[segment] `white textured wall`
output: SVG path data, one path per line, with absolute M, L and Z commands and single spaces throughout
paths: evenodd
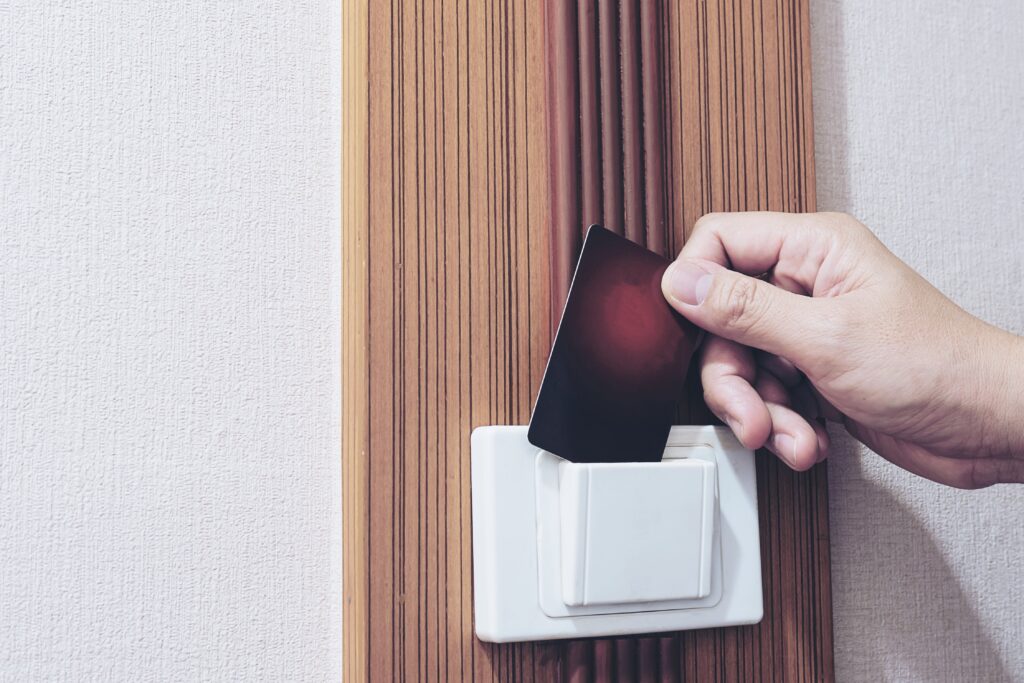
M 338 680 L 340 667 L 338 346 L 339 42 L 338 0 L 200 1 L 0 0 L 0 680 Z
M 1024 4 L 1017 0 L 900 1 L 886 0 L 811 0 L 819 208 L 849 211 L 866 222 L 893 250 L 964 307 L 990 322 L 1024 334 Z M 837 676 L 843 681 L 956 681 L 1024 679 L 1024 486 L 1003 486 L 978 492 L 951 490 L 914 477 L 847 443 L 830 463 L 832 558 Z

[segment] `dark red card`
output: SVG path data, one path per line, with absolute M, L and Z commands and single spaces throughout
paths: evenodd
M 697 330 L 669 306 L 661 292 L 661 278 L 670 261 L 599 226 L 592 226 L 587 233 L 530 423 L 528 437 L 531 444 L 574 462 L 660 461 L 678 401 L 682 397 L 687 369 L 697 337 Z

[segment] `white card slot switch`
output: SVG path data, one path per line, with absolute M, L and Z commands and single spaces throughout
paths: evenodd
M 705 598 L 711 591 L 712 545 L 715 515 L 716 465 L 700 459 L 680 459 L 651 463 L 614 463 L 580 464 L 562 461 L 559 468 L 559 493 L 561 513 L 561 581 L 563 602 L 571 607 Z

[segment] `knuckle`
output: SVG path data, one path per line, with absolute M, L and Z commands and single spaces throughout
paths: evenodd
M 706 384 L 703 387 L 703 393 L 702 398 L 707 407 L 719 417 L 718 412 L 722 407 L 720 399 L 721 393 L 716 386 L 710 386 Z
M 693 227 L 693 233 L 702 232 L 710 229 L 713 224 L 719 221 L 724 214 L 713 212 L 705 214 L 698 218 Z
M 762 300 L 758 295 L 758 289 L 757 284 L 754 280 L 743 277 L 732 278 L 715 292 L 715 303 L 714 308 L 717 312 L 720 324 L 725 328 L 739 332 L 748 332 L 760 322 L 765 312 Z
M 844 213 L 828 211 L 816 214 L 820 223 L 832 229 L 837 230 L 841 229 L 847 225 L 851 217 Z
M 820 224 L 832 231 L 837 232 L 843 232 L 858 224 L 856 220 L 851 216 L 845 213 L 837 212 L 823 212 L 818 215 Z
M 819 225 L 836 238 L 843 240 L 856 240 L 872 234 L 871 231 L 861 222 L 849 214 L 837 212 L 828 212 L 819 214 L 821 218 Z

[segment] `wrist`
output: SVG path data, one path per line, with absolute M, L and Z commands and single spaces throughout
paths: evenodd
M 981 356 L 975 384 L 976 405 L 982 408 L 978 423 L 981 428 L 982 453 L 991 457 L 1024 460 L 1024 420 L 1020 419 L 1024 407 L 1024 338 L 990 327 L 988 331 L 992 338 L 991 342 L 977 344 L 974 351 Z

